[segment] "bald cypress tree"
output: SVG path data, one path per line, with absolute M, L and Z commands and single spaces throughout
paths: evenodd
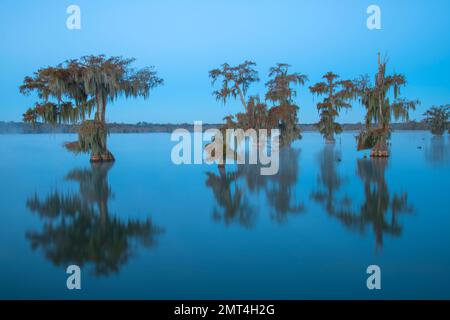
M 225 104 L 231 98 L 237 99 L 239 98 L 244 108 L 244 112 L 225 118 L 227 122 L 220 128 L 223 130 L 230 128 L 253 129 L 266 129 L 270 130 L 275 128 L 280 130 L 280 141 L 281 145 L 288 145 L 293 141 L 300 138 L 300 130 L 297 116 L 299 107 L 295 104 L 295 100 L 297 93 L 296 88 L 305 85 L 309 78 L 303 74 L 290 72 L 290 64 L 279 63 L 269 69 L 269 81 L 265 83 L 267 90 L 264 98 L 265 102 L 257 95 L 251 96 L 247 99 L 246 95 L 251 84 L 260 80 L 256 69 L 256 63 L 248 60 L 236 66 L 231 66 L 226 63 L 222 64 L 220 68 L 214 69 L 208 72 L 213 86 L 220 80 L 221 85 L 219 89 L 213 92 L 214 96 Z M 273 103 L 271 107 L 268 107 L 267 102 Z
M 80 59 L 68 60 L 54 67 L 41 68 L 31 76 L 26 77 L 19 91 L 24 94 L 37 93 L 39 100 L 34 107 L 28 109 L 24 114 L 24 121 L 34 123 L 39 120 L 51 124 L 66 123 L 79 125 L 79 140 L 65 145 L 68 149 L 75 152 L 86 152 L 91 154 L 91 161 L 114 161 L 113 155 L 108 151 L 107 144 L 106 108 L 108 103 L 113 102 L 120 97 L 141 97 L 147 99 L 151 90 L 164 82 L 152 67 L 136 70 L 131 67 L 135 59 L 127 59 L 120 57 L 107 57 L 103 55 L 82 56 Z M 95 117 L 88 121 L 93 112 Z
M 272 102 L 273 104 L 269 111 L 269 121 L 276 127 L 280 129 L 280 145 L 288 145 L 295 140 L 301 138 L 300 128 L 298 125 L 298 115 L 299 106 L 294 102 L 297 95 L 296 87 L 304 86 L 308 79 L 308 78 L 305 74 L 297 73 L 291 73 L 289 69 L 291 66 L 284 63 L 278 63 L 275 67 L 270 68 L 269 73 L 270 80 L 266 83 L 267 91 L 265 98 L 268 101 Z
M 409 111 L 414 110 L 419 101 L 400 98 L 400 91 L 402 87 L 406 86 L 406 79 L 404 75 L 398 74 L 386 75 L 386 61 L 381 62 L 380 54 L 378 54 L 378 70 L 373 84 L 366 78 L 362 78 L 358 83 L 358 90 L 362 103 L 366 109 L 366 129 L 362 131 L 358 137 L 358 150 L 365 149 L 371 149 L 371 157 L 387 157 L 389 154 L 387 147 L 387 140 L 389 139 L 391 131 L 390 124 L 393 118 L 396 120 L 400 119 L 405 121 L 409 120 Z
M 434 135 L 443 135 L 445 131 L 449 121 L 450 117 L 450 105 L 443 105 L 439 107 L 435 106 L 432 107 L 423 114 L 425 117 L 424 121 L 430 126 L 431 132 Z
M 350 108 L 351 106 L 350 101 L 356 97 L 356 88 L 354 84 L 351 80 L 338 80 L 339 76 L 331 72 L 329 72 L 322 77 L 327 81 L 317 83 L 309 88 L 310 92 L 318 96 L 324 95 L 326 97 L 316 105 L 320 115 L 320 120 L 316 125 L 321 133 L 325 138 L 327 143 L 335 143 L 335 134 L 338 134 L 342 132 L 342 128 L 340 124 L 334 121 L 342 108 Z

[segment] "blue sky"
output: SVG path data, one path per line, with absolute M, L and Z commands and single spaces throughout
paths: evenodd
M 156 89 L 148 100 L 139 99 L 121 100 L 108 106 L 107 121 L 134 123 L 140 121 L 167 123 L 192 122 L 197 119 L 206 122 L 221 122 L 223 116 L 243 110 L 237 101 L 224 106 L 212 97 L 208 71 L 225 62 L 236 64 L 248 59 L 256 61 L 262 82 L 251 88 L 251 94 L 258 93 L 263 94 L 268 69 L 277 62 L 290 63 L 293 71 L 305 73 L 310 77 L 310 84 L 320 81 L 322 74 L 332 70 L 343 78 L 353 78 L 361 74 L 373 75 L 376 71 L 376 55 L 378 51 L 389 56 L 388 72 L 400 72 L 406 75 L 409 84 L 402 92 L 406 98 L 419 98 L 423 103 L 412 115 L 412 119 L 421 119 L 421 115 L 428 106 L 450 103 L 450 51 L 449 30 L 450 1 L 446 0 L 383 0 L 326 0 L 197 0 L 149 0 L 112 1 L 108 0 L 36 1 L 17 0 L 0 3 L 0 94 L 0 120 L 20 121 L 22 114 L 37 98 L 21 96 L 17 89 L 24 77 L 41 67 L 57 64 L 67 59 L 89 54 L 119 55 L 137 58 L 136 67 L 154 65 L 165 80 L 165 86 Z M 305 87 L 299 90 L 297 102 L 300 106 L 299 120 L 303 123 L 316 122 L 318 117 L 314 99 Z M 380 5 L 382 15 L 382 30 L 368 30 L 366 26 L 366 8 L 372 4 Z M 66 25 L 66 7 L 76 3 L 81 9 L 81 30 L 67 30 Z M 339 120 L 345 122 L 356 122 L 362 119 L 365 110 L 356 104 L 353 109 L 342 113 Z

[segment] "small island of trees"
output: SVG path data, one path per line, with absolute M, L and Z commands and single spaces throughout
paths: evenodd
M 443 105 L 438 107 L 434 106 L 432 107 L 424 113 L 425 118 L 424 121 L 430 125 L 431 133 L 438 136 L 443 135 L 446 129 L 450 129 L 449 125 L 448 125 L 450 117 L 450 105 Z

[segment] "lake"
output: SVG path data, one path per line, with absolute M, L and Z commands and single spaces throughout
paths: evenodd
M 111 134 L 108 145 L 116 158 L 115 164 L 91 165 L 87 155 L 74 156 L 62 147 L 63 142 L 76 139 L 75 135 L 52 134 L 30 135 L 0 135 L 3 153 L 0 159 L 0 298 L 67 299 L 412 299 L 450 299 L 450 136 L 434 137 L 426 131 L 393 132 L 390 159 L 367 159 L 369 152 L 357 152 L 353 131 L 338 136 L 335 146 L 325 145 L 319 133 L 307 132 L 290 148 L 281 150 L 279 173 L 273 176 L 261 176 L 256 165 L 229 165 L 223 171 L 212 165 L 173 165 L 170 157 L 172 146 L 169 134 Z M 68 290 L 66 268 L 72 264 L 80 265 L 82 272 L 82 290 Z M 366 267 L 374 264 L 381 267 L 382 290 L 368 290 Z

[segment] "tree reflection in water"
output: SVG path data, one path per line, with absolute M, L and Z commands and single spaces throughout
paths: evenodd
M 37 213 L 44 222 L 42 231 L 30 231 L 25 235 L 31 244 L 33 249 L 41 249 L 49 260 L 57 266 L 75 264 L 82 266 L 86 264 L 93 264 L 95 275 L 106 275 L 119 271 L 120 267 L 126 263 L 133 253 L 133 249 L 139 244 L 148 247 L 155 245 L 155 237 L 164 232 L 161 228 L 154 225 L 150 218 L 142 222 L 136 220 L 122 221 L 110 213 L 108 207 L 108 200 L 113 196 L 106 176 L 113 165 L 109 163 L 92 164 L 90 169 L 78 169 L 71 171 L 65 179 L 79 183 L 79 193 L 66 193 L 66 194 L 55 191 L 41 201 L 37 195 L 27 200 L 26 206 L 33 212 Z
M 430 144 L 426 147 L 425 152 L 425 156 L 427 161 L 433 164 L 445 164 L 449 163 L 450 159 L 450 136 L 447 137 L 443 136 L 432 136 L 430 142 Z
M 299 173 L 299 150 L 290 148 L 283 148 L 280 152 L 279 172 L 275 175 L 271 176 L 267 176 L 269 181 L 266 191 L 268 201 L 273 211 L 272 217 L 278 222 L 282 222 L 286 221 L 289 214 L 297 214 L 305 211 L 304 203 L 297 199 L 296 189 Z
M 320 187 L 311 193 L 311 198 L 317 202 L 322 203 L 325 207 L 326 212 L 331 215 L 335 215 L 340 211 L 345 210 L 346 207 L 350 206 L 350 200 L 348 196 L 338 197 L 339 191 L 345 181 L 345 179 L 338 175 L 337 166 L 338 162 L 341 156 L 339 151 L 335 149 L 335 146 L 331 144 L 327 144 L 318 156 L 318 160 L 320 171 L 317 179 Z
M 397 194 L 398 193 L 391 194 L 388 189 L 387 183 L 385 177 L 385 171 L 388 163 L 388 159 L 384 158 L 369 159 L 357 160 L 357 171 L 364 184 L 364 190 L 365 200 L 360 209 L 359 214 L 344 211 L 338 214 L 338 218 L 348 227 L 364 232 L 367 225 L 371 225 L 376 239 L 376 248 L 381 248 L 383 243 L 383 234 L 389 234 L 395 236 L 400 236 L 402 232 L 402 228 L 398 221 L 398 215 L 401 213 L 412 213 L 413 209 L 408 203 L 407 197 L 407 193 Z
M 215 220 L 219 220 L 223 219 L 225 224 L 229 224 L 233 222 L 236 222 L 246 227 L 251 227 L 254 223 L 254 211 L 249 205 L 242 188 L 239 186 L 238 182 L 239 175 L 235 172 L 231 172 L 227 173 L 223 167 L 219 169 L 219 176 L 211 172 L 207 172 L 208 179 L 207 177 L 206 185 L 212 189 L 218 206 L 223 209 L 222 215 L 216 206 L 213 211 L 213 217 Z
M 265 195 L 269 206 L 272 211 L 271 217 L 278 222 L 286 221 L 289 214 L 296 214 L 304 211 L 304 204 L 296 200 L 295 188 L 298 180 L 299 172 L 298 160 L 300 150 L 287 147 L 280 149 L 280 160 L 278 173 L 272 176 L 264 176 L 260 174 L 261 166 L 248 164 L 238 165 L 236 170 L 231 172 L 226 172 L 225 168 L 219 168 L 219 175 L 212 172 L 207 172 L 207 176 L 206 185 L 212 189 L 217 205 L 213 210 L 213 216 L 215 220 L 222 221 L 226 224 L 237 223 L 248 228 L 254 225 L 257 210 L 250 200 L 251 196 L 258 196 L 262 191 Z
M 339 191 L 345 180 L 339 174 L 337 168 L 340 155 L 338 151 L 335 151 L 333 146 L 326 146 L 319 156 L 320 170 L 318 181 L 322 188 L 312 193 L 311 197 L 316 201 L 324 204 L 327 213 L 338 219 L 349 229 L 364 233 L 367 227 L 371 225 L 375 235 L 377 248 L 381 248 L 383 243 L 383 234 L 389 234 L 395 236 L 401 235 L 402 229 L 398 222 L 398 215 L 401 213 L 411 213 L 413 209 L 408 202 L 406 193 L 398 194 L 397 193 L 391 194 L 388 189 L 385 173 L 387 167 L 388 159 L 384 158 L 362 159 L 357 160 L 357 174 L 362 179 L 364 186 L 364 201 L 358 210 L 353 210 L 349 196 L 345 196 L 338 197 Z

